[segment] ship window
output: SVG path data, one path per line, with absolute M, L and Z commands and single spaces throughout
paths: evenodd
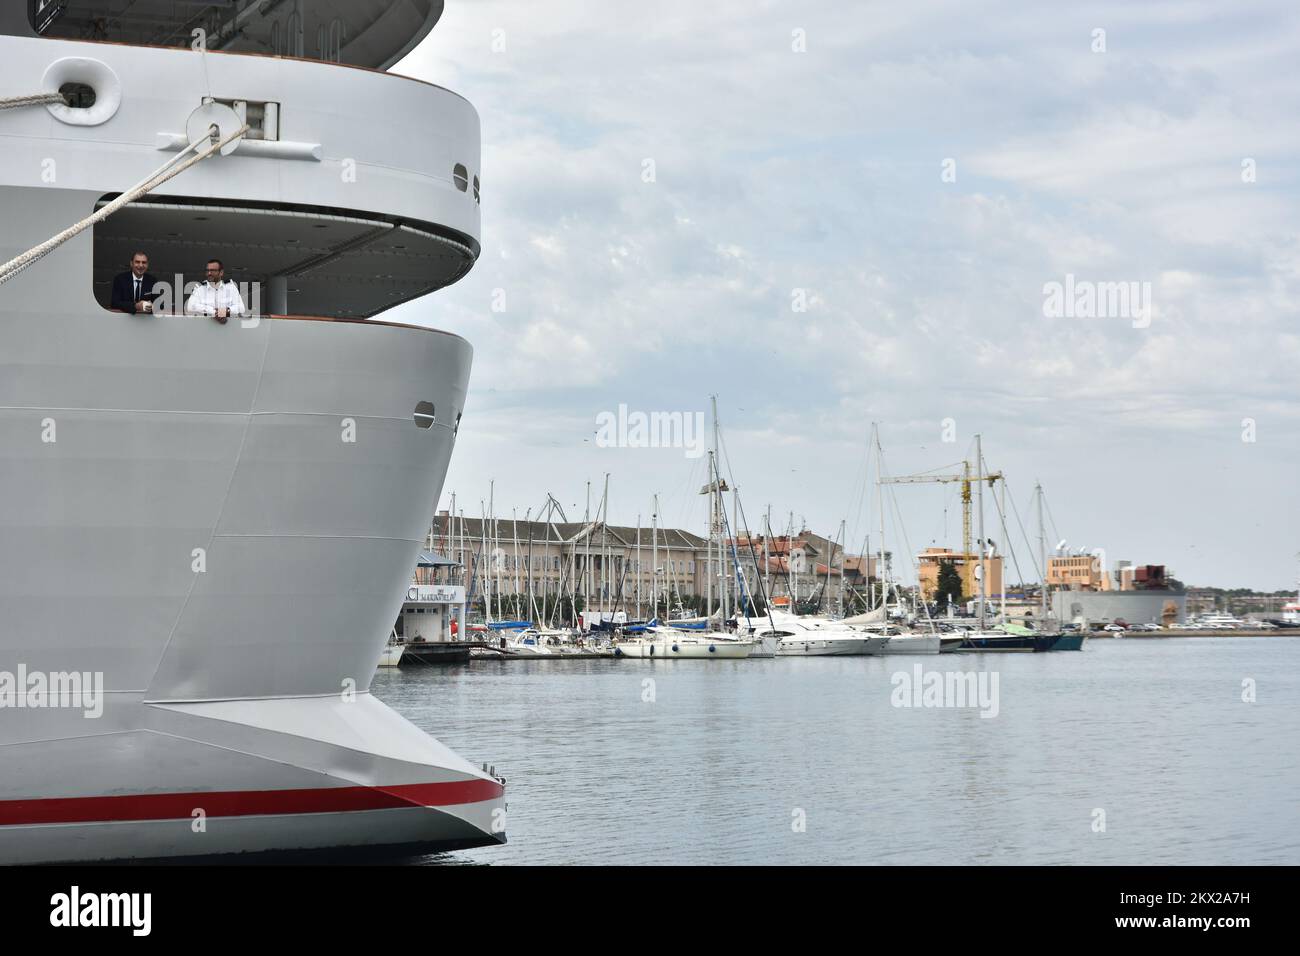
M 480 203 L 480 183 L 478 175 L 473 176 L 473 193 L 476 203 Z
M 416 406 L 414 412 L 414 420 L 418 427 L 426 429 L 431 427 L 434 423 L 435 419 L 435 408 L 433 404 L 427 401 L 421 401 Z
M 468 172 L 466 168 L 463 164 L 455 164 L 453 171 L 453 176 L 456 187 L 459 191 L 466 192 L 468 185 Z
M 68 106 L 74 109 L 90 109 L 96 103 L 96 94 L 94 88 L 86 84 L 70 82 L 62 85 L 59 90 Z

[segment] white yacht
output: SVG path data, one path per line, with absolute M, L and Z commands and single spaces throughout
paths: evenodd
M 465 400 L 472 348 L 456 334 L 384 320 L 385 310 L 457 281 L 479 256 L 479 116 L 456 92 L 386 72 L 428 34 L 442 14 L 443 0 L 225 0 L 36 0 L 2 4 L 0 31 L 0 521 L 0 864 L 205 855 L 387 844 L 422 851 L 504 842 L 504 781 L 462 759 L 375 699 L 368 690 L 441 490 Z M 183 300 L 211 275 L 219 304 L 241 287 L 249 315 L 184 315 Z M 42 685 L 79 679 L 80 694 L 36 701 Z M 125 271 L 144 252 L 150 289 L 142 294 Z
M 613 647 L 615 657 L 654 659 L 744 659 L 749 657 L 755 646 L 754 641 L 702 632 L 692 632 L 665 627 L 651 627 L 641 636 L 617 641 Z
M 755 637 L 774 636 L 778 638 L 777 656 L 856 656 L 882 654 L 890 641 L 889 637 L 869 634 L 847 625 L 814 616 L 798 616 L 784 612 L 773 612 L 771 621 L 755 629 Z

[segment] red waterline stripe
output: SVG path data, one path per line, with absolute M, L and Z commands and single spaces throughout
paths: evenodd
M 360 786 L 282 790 L 223 791 L 58 798 L 0 801 L 0 826 L 147 820 L 190 819 L 197 808 L 210 817 L 328 813 L 418 807 L 441 807 L 480 802 L 502 797 L 504 790 L 498 782 L 474 778 L 462 781 L 369 787 Z

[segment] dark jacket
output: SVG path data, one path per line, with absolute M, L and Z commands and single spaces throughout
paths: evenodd
M 113 282 L 111 301 L 111 309 L 134 313 L 137 299 L 134 293 L 134 273 L 127 271 L 116 276 Z M 142 278 L 140 299 L 151 301 L 157 296 L 152 291 L 157 279 L 151 274 L 147 273 Z

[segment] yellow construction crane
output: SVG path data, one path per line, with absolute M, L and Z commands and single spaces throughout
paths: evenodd
M 881 483 L 919 483 L 928 482 L 945 483 L 960 482 L 963 513 L 963 555 L 968 558 L 973 554 L 971 536 L 971 505 L 972 497 L 971 490 L 972 484 L 980 480 L 978 476 L 973 475 L 970 461 L 962 461 L 963 471 L 958 474 L 929 474 L 880 478 Z M 983 475 L 983 479 L 991 488 L 996 481 L 1004 479 L 1001 472 L 994 472 Z

